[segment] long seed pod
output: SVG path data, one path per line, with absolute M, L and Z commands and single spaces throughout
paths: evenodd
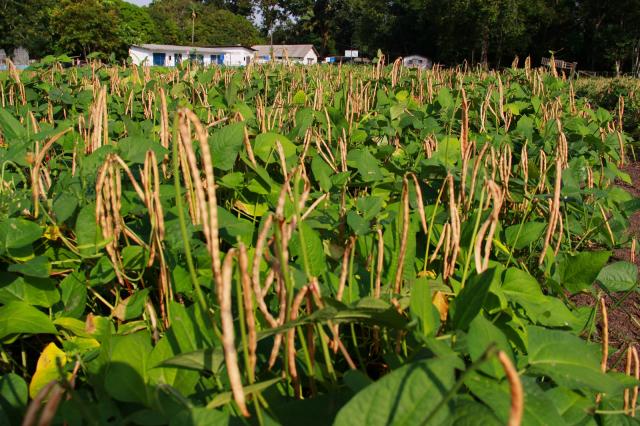
M 255 376 L 255 371 L 257 360 L 256 352 L 257 348 L 257 337 L 256 324 L 253 304 L 251 278 L 248 269 L 248 263 L 247 251 L 245 245 L 241 243 L 239 245 L 239 264 L 241 276 L 243 299 L 245 314 L 245 319 L 248 331 L 249 361 L 249 376 L 252 381 Z
M 403 180 L 403 189 L 401 197 L 402 203 L 401 202 L 402 216 L 402 223 L 400 239 L 400 248 L 398 258 L 398 264 L 394 284 L 394 293 L 399 294 L 401 290 L 402 279 L 404 270 L 404 262 L 406 254 L 408 235 L 410 223 L 410 212 L 408 188 L 408 181 L 406 177 Z
M 225 362 L 233 396 L 243 416 L 250 417 L 246 405 L 240 370 L 238 364 L 238 358 L 235 343 L 235 333 L 233 324 L 232 303 L 232 288 L 233 262 L 235 255 L 235 249 L 231 249 L 225 257 L 221 272 L 222 283 L 218 296 L 222 329 L 222 343 L 224 352 Z
M 508 426 L 521 426 L 524 409 L 524 396 L 523 387 L 517 371 L 508 355 L 502 351 L 498 351 L 498 358 L 504 370 L 510 386 L 511 400 L 511 405 Z

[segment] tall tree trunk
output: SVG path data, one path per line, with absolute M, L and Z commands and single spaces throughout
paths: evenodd
M 481 61 L 482 65 L 486 70 L 488 67 L 488 60 L 489 38 L 489 32 L 485 31 L 483 35 L 481 47 Z

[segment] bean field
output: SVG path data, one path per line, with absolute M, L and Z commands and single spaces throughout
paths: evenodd
M 609 345 L 606 297 L 627 298 L 637 294 L 636 242 L 627 228 L 640 203 L 622 184 L 633 184 L 625 167 L 635 161 L 634 141 L 623 129 L 625 98 L 621 96 L 615 108 L 602 109 L 575 95 L 573 81 L 548 70 L 514 66 L 501 72 L 461 69 L 412 70 L 393 65 L 300 67 L 272 65 L 231 68 L 185 66 L 175 69 L 111 66 L 99 62 L 68 69 L 51 59 L 21 72 L 11 67 L 0 78 L 0 424 L 49 425 L 212 425 L 216 424 L 351 425 L 635 425 L 640 364 L 634 344 Z M 577 303 L 576 298 L 589 296 L 594 304 Z

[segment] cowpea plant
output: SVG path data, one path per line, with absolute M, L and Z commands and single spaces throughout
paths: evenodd
M 570 295 L 637 292 L 637 269 L 632 263 L 611 261 L 613 249 L 635 250 L 635 241 L 624 231 L 639 202 L 613 182 L 631 180 L 622 168 L 633 156 L 633 140 L 623 132 L 624 97 L 614 111 L 595 109 L 574 94 L 573 82 L 528 65 L 499 72 L 439 68 L 426 72 L 380 61 L 372 67 L 267 65 L 236 69 L 188 65 L 174 69 L 109 66 L 96 61 L 85 67 L 62 68 L 63 58 L 49 58 L 31 69 L 0 74 L 0 366 L 0 420 L 7 424 L 294 424 L 572 424 L 634 423 L 638 392 L 638 355 L 635 346 L 624 347 L 627 364 L 608 372 L 607 307 L 577 307 Z M 604 330 L 602 343 L 590 338 L 599 322 Z

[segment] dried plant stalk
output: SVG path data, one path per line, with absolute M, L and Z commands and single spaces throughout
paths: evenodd
M 243 416 L 250 417 L 246 405 L 240 370 L 238 364 L 238 360 L 237 351 L 235 345 L 235 333 L 233 324 L 232 301 L 232 282 L 233 262 L 235 255 L 235 249 L 231 249 L 227 254 L 224 261 L 221 272 L 221 287 L 218 293 L 218 299 L 220 306 L 220 312 L 222 331 L 222 343 L 224 352 L 225 362 L 233 396 Z
M 508 355 L 502 351 L 498 351 L 498 358 L 504 370 L 510 386 L 511 400 L 511 405 L 508 426 L 521 426 L 524 408 L 524 396 L 523 387 L 517 371 Z

